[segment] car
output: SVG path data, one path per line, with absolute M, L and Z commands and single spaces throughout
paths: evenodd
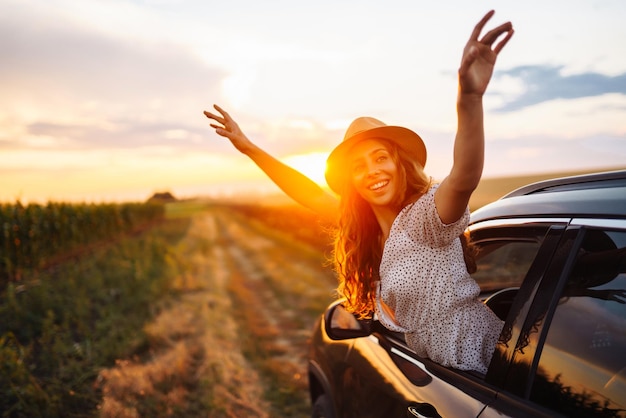
M 341 299 L 332 303 L 315 324 L 309 348 L 308 375 L 313 417 L 337 418 L 348 417 L 626 417 L 626 174 L 624 170 L 553 179 L 523 187 L 471 213 L 469 229 L 472 243 L 476 246 L 478 270 L 473 276 L 481 287 L 481 298 L 505 323 L 487 374 L 448 368 L 418 355 L 407 346 L 403 335 L 387 330 L 376 318 L 358 319 L 344 308 Z

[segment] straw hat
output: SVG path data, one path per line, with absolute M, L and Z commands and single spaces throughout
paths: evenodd
M 331 153 L 327 160 L 325 176 L 328 184 L 332 190 L 341 195 L 346 183 L 349 179 L 349 171 L 346 160 L 351 149 L 357 142 L 366 139 L 379 138 L 388 140 L 393 142 L 414 157 L 417 162 L 423 167 L 425 166 L 427 154 L 425 145 L 420 136 L 411 130 L 403 127 L 395 126 L 389 126 L 377 119 L 370 117 L 359 117 L 353 121 L 347 130 L 343 140 Z

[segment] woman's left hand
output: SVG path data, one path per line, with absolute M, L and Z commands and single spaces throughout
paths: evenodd
M 492 75 L 497 56 L 513 35 L 514 31 L 511 22 L 507 22 L 489 31 L 480 40 L 479 37 L 481 32 L 486 24 L 495 12 L 492 10 L 485 15 L 475 27 L 464 49 L 461 64 L 459 70 L 459 75 L 460 93 L 470 95 L 482 96 L 486 90 Z M 502 34 L 506 34 L 504 38 L 496 43 Z

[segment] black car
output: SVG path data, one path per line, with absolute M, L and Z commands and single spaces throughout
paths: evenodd
M 480 285 L 484 301 L 505 323 L 496 351 L 486 375 L 447 368 L 419 356 L 407 347 L 403 335 L 386 330 L 376 319 L 358 320 L 344 309 L 340 301 L 331 304 L 314 328 L 309 357 L 309 384 L 314 417 L 535 417 L 626 417 L 626 170 L 544 181 L 526 186 L 472 213 L 469 227 L 472 241 L 478 248 L 478 271 L 473 276 Z

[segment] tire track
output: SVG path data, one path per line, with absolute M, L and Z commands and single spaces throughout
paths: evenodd
M 334 276 L 329 268 L 323 268 L 324 258 L 320 253 L 298 243 L 291 243 L 277 234 L 229 212 L 214 211 L 220 244 L 228 258 L 225 263 L 231 273 L 229 290 L 239 314 L 238 318 L 242 328 L 246 330 L 253 341 L 251 345 L 255 352 L 248 355 L 266 381 L 270 383 L 265 395 L 270 401 L 274 400 L 272 416 L 307 416 L 310 409 L 308 400 L 307 361 L 308 343 L 313 324 L 325 305 L 330 302 L 335 284 Z
M 263 418 L 269 417 L 270 404 L 263 398 L 264 386 L 258 373 L 242 352 L 239 327 L 234 318 L 233 307 L 227 288 L 231 273 L 225 261 L 229 258 L 220 244 L 215 218 L 211 213 L 202 213 L 194 217 L 186 235 L 179 244 L 177 259 L 180 275 L 172 279 L 180 297 L 162 307 L 152 322 L 146 325 L 144 331 L 150 343 L 150 353 L 142 358 L 118 360 L 115 367 L 100 371 L 97 384 L 102 388 L 103 400 L 99 407 L 101 417 L 134 418 L 141 416 L 229 417 L 234 418 L 243 416 Z

